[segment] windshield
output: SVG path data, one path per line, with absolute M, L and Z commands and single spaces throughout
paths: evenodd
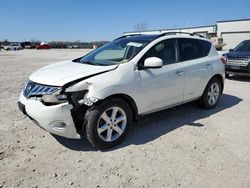
M 130 36 L 132 37 L 127 37 L 118 39 L 111 42 L 103 46 L 81 58 L 77 61 L 77 62 L 95 65 L 112 65 L 116 64 L 125 63 L 132 59 L 134 57 L 148 44 L 153 40 L 153 36 Z
M 13 43 L 15 44 L 10 44 L 10 46 L 19 46 L 19 44 L 17 43 Z
M 241 52 L 250 51 L 250 40 L 246 40 L 248 41 L 244 41 L 237 46 L 234 50 L 234 51 L 239 52 Z

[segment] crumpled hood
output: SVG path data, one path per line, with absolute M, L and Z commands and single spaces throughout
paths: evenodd
M 90 76 L 96 74 L 104 72 L 115 69 L 118 65 L 102 66 L 84 64 L 78 63 L 71 61 L 65 61 L 63 62 L 54 64 L 46 66 L 40 69 L 39 69 L 32 74 L 30 75 L 29 79 L 34 82 L 37 83 L 45 85 L 58 86 L 62 86 L 66 84 L 75 80 Z

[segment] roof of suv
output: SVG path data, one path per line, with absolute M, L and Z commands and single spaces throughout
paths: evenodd
M 157 34 L 153 35 L 139 34 L 135 34 L 137 35 L 125 35 L 120 37 L 116 39 L 114 40 L 116 40 L 124 38 L 131 38 L 135 40 L 149 40 L 153 41 L 154 39 L 158 38 L 159 35 L 155 35 Z
M 150 34 L 152 35 L 145 34 L 141 34 L 125 35 L 120 37 L 116 39 L 114 40 L 116 40 L 129 37 L 130 38 L 132 38 L 136 40 L 150 40 L 152 41 L 158 38 L 165 36 L 177 35 L 177 33 L 179 37 L 182 34 L 186 35 L 190 37 L 204 38 L 202 39 L 206 38 L 205 37 L 201 35 L 193 33 L 179 32 L 165 32 L 167 33 L 155 34 Z

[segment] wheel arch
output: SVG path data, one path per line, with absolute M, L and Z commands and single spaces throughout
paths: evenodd
M 224 87 L 224 80 L 222 75 L 221 74 L 217 74 L 215 75 L 211 78 L 207 84 L 211 81 L 210 80 L 214 79 L 214 78 L 218 79 L 221 83 L 221 88 L 222 86 L 221 91 L 221 95 L 223 93 Z
M 223 93 L 224 85 L 224 79 L 222 75 L 220 74 L 216 74 L 210 78 L 207 83 L 202 95 L 199 100 L 199 102 L 200 106 L 206 108 L 206 109 L 210 109 L 214 107 L 216 105 L 212 106 L 208 106 L 206 103 L 208 102 L 204 101 L 204 96 L 206 99 L 205 95 L 208 88 L 209 84 L 211 81 L 211 80 L 216 79 L 221 83 L 221 94 Z
M 128 104 L 131 109 L 132 113 L 132 118 L 135 122 L 136 121 L 139 119 L 138 110 L 137 106 L 133 98 L 126 94 L 120 93 L 116 93 L 118 94 L 114 94 L 107 97 L 102 100 L 103 101 L 110 100 L 108 99 L 116 98 L 120 99 L 124 101 Z
M 222 88 L 221 89 L 221 95 L 223 93 L 224 87 L 224 80 L 222 75 L 220 74 L 216 74 L 210 78 L 207 82 L 205 86 L 206 86 L 202 94 L 203 95 L 210 81 L 215 78 L 219 80 L 221 83 Z

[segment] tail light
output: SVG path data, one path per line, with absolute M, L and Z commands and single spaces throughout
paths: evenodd
M 220 60 L 221 60 L 221 63 L 225 65 L 226 63 L 227 65 L 227 58 L 224 56 L 222 56 Z

